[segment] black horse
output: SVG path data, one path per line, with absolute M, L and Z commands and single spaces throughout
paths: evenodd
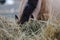
M 32 14 L 36 7 L 38 3 L 38 0 L 28 0 L 28 1 L 23 11 L 21 18 L 18 23 L 21 24 L 19 23 L 23 24 L 23 23 L 28 21 L 30 16 L 33 18 L 33 15 Z M 17 16 L 15 15 L 16 20 L 17 18 Z
M 7 0 L 0 0 L 0 4 L 4 4 L 6 1 Z

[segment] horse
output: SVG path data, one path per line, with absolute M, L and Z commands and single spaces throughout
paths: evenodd
M 7 0 L 0 0 L 0 4 L 4 4 L 6 1 Z
M 29 21 L 30 18 L 33 18 L 35 20 L 44 20 L 44 21 L 48 20 L 50 11 L 50 5 L 51 7 L 50 0 L 21 0 L 20 6 L 19 10 L 20 9 L 18 17 L 17 15 L 15 15 L 15 19 L 19 21 L 16 22 L 19 24 L 24 24 L 24 23 Z

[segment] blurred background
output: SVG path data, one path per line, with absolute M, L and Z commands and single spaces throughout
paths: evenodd
M 15 14 L 18 14 L 19 4 L 20 4 L 20 0 L 0 0 L 0 15 L 8 17 L 14 17 Z

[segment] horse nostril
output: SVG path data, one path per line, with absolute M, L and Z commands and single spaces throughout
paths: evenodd
M 32 14 L 31 17 L 32 18 L 34 19 L 34 16 Z
M 18 25 L 20 23 L 17 15 L 15 15 L 15 20 Z
M 18 19 L 18 17 L 19 16 L 15 15 L 15 19 Z

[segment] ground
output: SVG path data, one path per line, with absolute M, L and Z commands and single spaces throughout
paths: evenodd
M 52 21 L 43 21 L 39 20 L 41 21 L 36 20 L 32 20 L 27 23 L 27 22 L 22 25 L 20 25 L 16 24 L 15 19 L 14 18 L 4 17 L 0 16 L 0 40 L 60 40 L 60 26 L 58 22 L 53 23 Z

